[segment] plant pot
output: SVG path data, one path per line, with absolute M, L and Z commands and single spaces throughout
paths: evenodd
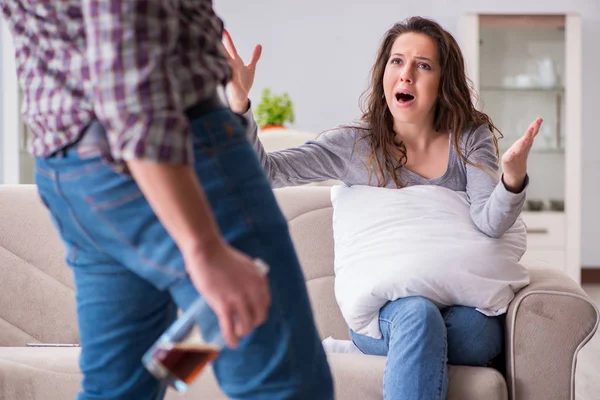
M 265 131 L 271 129 L 282 129 L 285 127 L 282 125 L 266 125 L 260 128 L 262 129 L 260 130 Z

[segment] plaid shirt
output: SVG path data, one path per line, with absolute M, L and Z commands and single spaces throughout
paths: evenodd
M 217 86 L 229 80 L 231 73 L 221 46 L 223 23 L 213 12 L 211 0 L 0 0 L 0 6 L 14 38 L 18 79 L 24 95 L 23 110 L 24 120 L 34 135 L 29 148 L 33 155 L 44 157 L 75 141 L 91 120 L 97 118 L 107 129 L 112 159 L 118 162 L 139 158 L 169 163 L 189 163 L 193 160 L 191 129 L 183 110 L 212 94 Z

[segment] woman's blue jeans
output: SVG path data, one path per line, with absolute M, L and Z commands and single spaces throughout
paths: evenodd
M 185 309 L 199 296 L 186 273 L 181 253 L 153 212 L 132 177 L 117 172 L 103 161 L 94 143 L 101 143 L 101 129 L 92 125 L 85 133 L 84 139 L 52 157 L 36 159 L 36 181 L 41 198 L 48 208 L 66 247 L 66 259 L 74 274 L 81 351 L 80 366 L 83 376 L 80 400 L 146 400 L 163 398 L 165 389 L 143 367 L 141 360 L 144 353 L 174 320 L 177 308 Z M 222 389 L 229 398 L 249 400 L 288 399 L 333 400 L 333 386 L 329 368 L 314 322 L 301 269 L 289 235 L 287 222 L 279 208 L 268 181 L 246 136 L 245 126 L 241 118 L 226 108 L 205 115 L 192 121 L 196 172 L 206 193 L 222 234 L 231 245 L 252 257 L 260 257 L 270 265 L 269 279 L 272 302 L 267 322 L 253 331 L 235 350 L 225 349 L 214 363 L 214 371 Z
M 382 335 L 382 339 L 375 339 L 350 331 L 351 337 L 356 346 L 365 354 L 387 356 L 384 377 L 384 400 L 437 400 L 446 398 L 448 386 L 448 373 L 447 364 L 456 365 L 485 366 L 503 350 L 503 325 L 501 317 L 487 317 L 473 308 L 458 306 L 453 306 L 440 310 L 430 301 L 422 297 L 406 297 L 386 304 L 380 311 L 379 324 Z

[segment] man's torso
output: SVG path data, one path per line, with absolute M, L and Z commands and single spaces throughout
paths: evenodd
M 76 140 L 82 131 L 94 117 L 93 91 L 94 87 L 90 77 L 90 67 L 86 54 L 89 38 L 86 38 L 86 22 L 81 0 L 45 0 L 39 1 L 17 0 L 0 0 L 0 5 L 14 38 L 18 79 L 23 92 L 22 110 L 25 123 L 32 132 L 31 152 L 37 156 L 46 156 Z M 213 13 L 211 0 L 181 0 L 172 2 L 165 11 L 176 15 L 178 40 L 169 53 L 169 66 L 175 79 L 183 108 L 192 106 L 205 96 L 205 91 L 229 79 L 230 70 L 220 48 L 222 28 L 222 21 Z M 144 0 L 129 0 L 135 11 L 131 16 L 136 24 L 148 24 L 150 19 L 145 20 L 144 11 L 151 2 Z M 119 0 L 89 0 L 88 13 L 98 12 L 103 7 L 118 7 L 124 2 Z M 131 64 L 132 73 L 142 73 L 135 70 L 140 58 L 150 56 L 140 47 L 130 52 L 123 62 Z M 111 79 L 110 70 L 106 73 L 102 79 Z M 106 23 L 119 24 L 113 20 Z

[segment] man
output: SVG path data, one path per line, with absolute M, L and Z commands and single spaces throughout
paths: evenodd
M 81 351 L 82 389 L 78 399 L 155 399 L 163 397 L 164 389 L 142 366 L 140 358 L 175 318 L 177 306 L 184 310 L 201 294 L 214 310 L 228 346 L 213 365 L 223 392 L 235 399 L 333 399 L 332 382 L 326 359 L 315 328 L 301 271 L 282 215 L 253 150 L 246 138 L 242 119 L 228 108 L 221 95 L 231 73 L 221 45 L 222 21 L 213 13 L 211 0 L 0 0 L 0 5 L 14 37 L 19 80 L 24 93 L 24 118 L 33 133 L 31 150 L 36 159 L 36 181 L 41 198 L 49 210 L 65 244 L 68 264 L 74 272 Z M 270 265 L 268 279 L 260 274 L 250 257 L 260 257 Z

